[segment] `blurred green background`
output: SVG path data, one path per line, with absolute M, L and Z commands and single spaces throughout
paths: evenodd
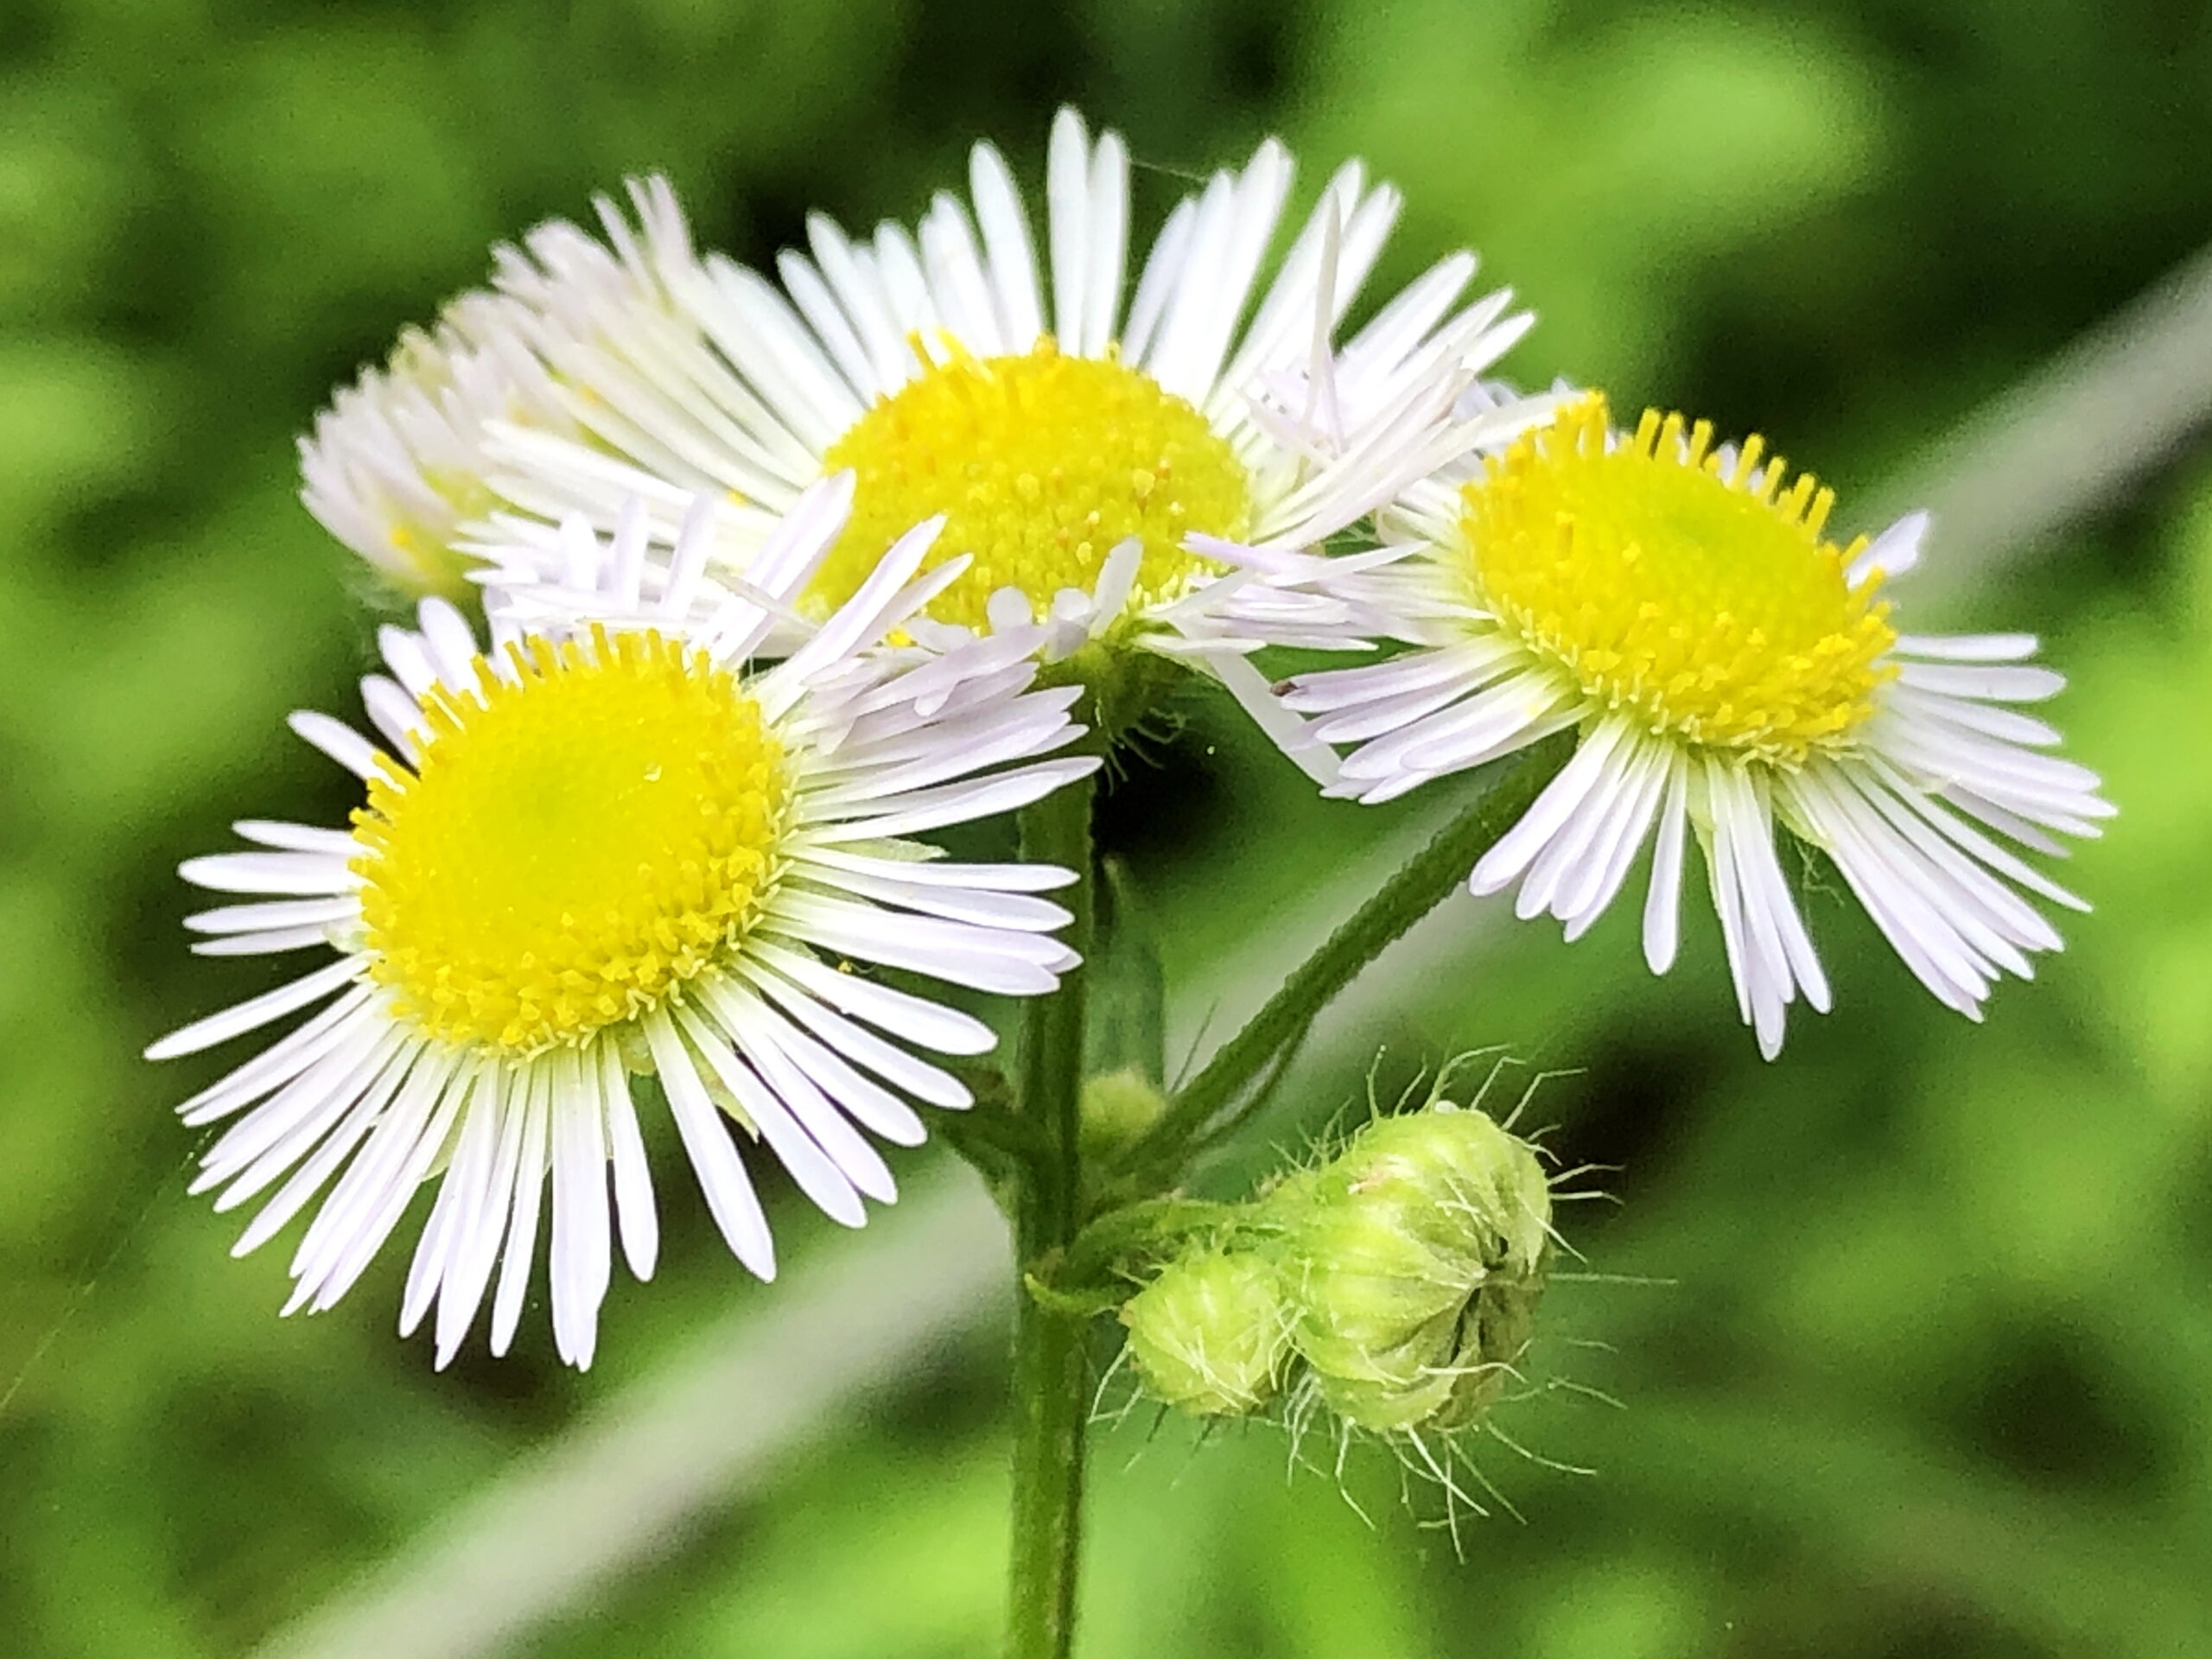
M 1364 154 L 1410 198 L 1386 278 L 1468 242 L 1544 319 L 1510 366 L 1530 383 L 1560 372 L 1760 430 L 1857 498 L 2212 236 L 2212 25 L 2201 7 L 2145 0 L 1880 0 L 1760 8 L 1560 0 L 1096 0 L 1071 6 L 346 0 L 315 8 L 209 0 L 14 0 L 0 15 L 0 1652 L 33 1656 L 235 1655 L 312 1608 L 715 1319 L 767 1304 L 679 1195 L 658 1282 L 616 1288 L 597 1370 L 568 1376 L 530 1321 L 518 1357 L 431 1373 L 426 1345 L 393 1338 L 401 1252 L 327 1318 L 278 1323 L 283 1252 L 230 1262 L 235 1225 L 181 1194 L 194 1145 L 167 1110 L 198 1074 L 137 1060 L 153 1034 L 268 980 L 268 968 L 188 957 L 174 866 L 244 814 L 336 818 L 346 781 L 282 732 L 291 707 L 346 709 L 368 633 L 355 570 L 295 503 L 290 443 L 332 386 L 485 269 L 486 245 L 647 167 L 672 174 L 709 243 L 765 258 L 819 205 L 850 224 L 916 213 L 985 133 L 1033 181 L 1058 101 L 1128 134 L 1150 198 L 1276 130 L 1299 148 L 1309 192 L 1343 155 Z M 1923 995 L 1846 903 L 1815 905 L 1843 1004 L 1764 1067 L 1733 1019 L 1708 918 L 1671 981 L 1643 976 L 1626 911 L 1575 950 L 1533 926 L 1397 1004 L 1367 1040 L 1400 1069 L 1487 1042 L 1583 1075 L 1545 1084 L 1534 1109 L 1570 1158 L 1623 1166 L 1574 1235 L 1596 1268 L 1672 1284 L 1565 1286 L 1546 1311 L 1561 1367 L 1625 1407 L 1549 1397 L 1509 1421 L 1516 1440 L 1596 1476 L 1558 1474 L 1489 1446 L 1483 1466 L 1522 1511 L 1447 1539 L 1395 1505 L 1386 1468 L 1355 1466 L 1367 1520 L 1265 1430 L 1211 1440 L 1137 1421 L 1101 1440 L 1084 1652 L 1112 1656 L 2174 1655 L 2212 1650 L 2212 500 L 2202 454 L 2180 456 L 2118 507 L 1961 596 L 1937 621 L 2041 630 L 2075 683 L 2057 715 L 2124 812 L 2069 874 L 2100 906 L 2034 986 L 2007 982 L 1980 1030 Z M 957 1345 L 726 1517 L 518 1652 L 919 1659 L 994 1649 L 1003 1558 L 1003 1352 L 989 1336 Z M 1141 868 L 1186 984 L 1389 820 L 1313 799 L 1227 723 L 1197 730 L 1113 797 L 1110 834 Z M 1309 1066 L 1271 1129 L 1286 1141 L 1357 1096 L 1363 1059 Z M 852 1247 L 772 1192 L 791 1254 Z

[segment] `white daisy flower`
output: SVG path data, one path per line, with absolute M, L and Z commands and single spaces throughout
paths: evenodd
M 464 578 L 498 543 L 488 518 L 504 499 L 491 445 L 495 430 L 537 433 L 566 442 L 569 464 L 626 479 L 661 506 L 671 535 L 691 496 L 664 480 L 683 476 L 716 487 L 654 438 L 655 411 L 627 418 L 635 397 L 619 368 L 623 348 L 658 361 L 704 350 L 698 325 L 683 315 L 671 290 L 697 273 L 686 226 L 664 180 L 632 187 L 637 229 L 607 197 L 593 200 L 607 243 L 560 219 L 493 250 L 494 289 L 470 289 L 446 305 L 432 331 L 407 328 L 390 361 L 337 393 L 300 446 L 305 505 L 329 531 L 407 592 L 457 597 L 467 591 Z
M 237 1245 L 244 1254 L 316 1205 L 293 1260 L 291 1309 L 334 1304 L 393 1232 L 418 1185 L 439 1179 L 404 1294 L 403 1334 L 435 1306 L 438 1364 L 462 1343 L 497 1270 L 490 1346 L 507 1349 L 526 1296 L 550 1175 L 551 1304 L 557 1350 L 578 1367 L 590 1362 L 614 1236 L 639 1279 L 653 1270 L 658 1223 L 629 1077 L 657 1077 L 711 1213 L 738 1259 L 763 1279 L 774 1273 L 772 1243 L 726 1115 L 767 1147 L 817 1205 L 848 1225 L 895 1194 L 892 1174 L 868 1136 L 913 1145 L 925 1131 L 909 1101 L 963 1108 L 969 1090 L 914 1050 L 980 1054 L 993 1034 L 969 1015 L 847 969 L 868 963 L 1006 995 L 1048 993 L 1075 957 L 1051 935 L 1067 912 L 1038 894 L 1073 879 L 1052 867 L 945 862 L 908 836 L 1020 807 L 1095 768 L 1091 758 L 1039 759 L 1078 734 L 1066 715 L 1075 690 L 1028 690 L 1035 665 L 978 649 L 909 664 L 871 650 L 960 574 L 957 561 L 917 577 L 938 524 L 902 536 L 873 575 L 782 664 L 759 672 L 748 665 L 780 595 L 804 584 L 842 531 L 850 480 L 836 478 L 802 499 L 753 565 L 760 590 L 697 617 L 692 594 L 711 532 L 703 505 L 650 585 L 642 512 L 606 545 L 579 522 L 568 532 L 573 582 L 592 605 L 572 626 L 523 632 L 499 621 L 486 654 L 450 605 L 424 601 L 418 631 L 384 630 L 385 674 L 362 683 L 374 739 L 322 714 L 296 715 L 294 730 L 365 780 L 367 799 L 347 830 L 255 822 L 237 826 L 256 849 L 189 861 L 181 873 L 197 886 L 250 898 L 191 918 L 210 955 L 334 949 L 334 962 L 155 1043 L 150 1058 L 191 1054 L 311 1008 L 318 1012 L 180 1109 L 189 1124 L 231 1121 L 194 1182 L 226 1211 L 275 1189 Z
M 973 151 L 970 200 L 942 192 L 915 232 L 888 223 L 859 243 L 819 215 L 810 221 L 810 254 L 785 253 L 776 283 L 719 257 L 696 257 L 664 183 L 632 186 L 636 231 L 608 218 L 612 251 L 571 227 L 544 227 L 502 264 L 498 283 L 538 316 L 535 343 L 583 437 L 502 427 L 493 439 L 499 495 L 549 522 L 577 510 L 605 530 L 625 499 L 643 497 L 664 541 L 695 492 L 721 493 L 717 555 L 740 571 L 800 493 L 826 473 L 850 467 L 859 480 L 851 523 L 799 607 L 817 617 L 845 601 L 873 564 L 869 551 L 932 515 L 948 521 L 932 558 L 969 556 L 968 573 L 936 599 L 921 635 L 1036 624 L 1054 661 L 1103 638 L 1173 652 L 1237 650 L 1262 637 L 1341 645 L 1346 617 L 1328 596 L 1229 569 L 1192 549 L 1194 535 L 1291 546 L 1319 523 L 1359 518 L 1408 481 L 1411 438 L 1449 417 L 1452 379 L 1493 362 L 1528 326 L 1501 292 L 1453 312 L 1476 262 L 1455 254 L 1400 295 L 1338 353 L 1330 343 L 1395 219 L 1399 197 L 1351 163 L 1338 173 L 1268 282 L 1268 249 L 1292 181 L 1291 158 L 1274 140 L 1173 210 L 1129 292 L 1129 162 L 1118 135 L 1091 140 L 1073 111 L 1061 112 L 1048 149 L 1044 259 L 1006 162 L 988 143 Z M 550 575 L 529 536 L 500 524 L 524 583 Z M 661 308 L 600 297 L 642 290 L 667 296 Z
M 2087 907 L 2002 843 L 2058 855 L 2057 835 L 2091 836 L 2111 811 L 2091 771 L 2049 753 L 2060 734 L 2012 706 L 2046 700 L 2063 686 L 2026 635 L 1910 636 L 1895 631 L 1879 586 L 1916 563 L 1928 519 L 1920 513 L 1843 548 L 1822 538 L 1834 493 L 1764 454 L 1762 440 L 1715 448 L 1710 424 L 1647 411 L 1633 436 L 1611 430 L 1602 396 L 1591 394 L 1480 463 L 1466 480 L 1433 480 L 1408 493 L 1388 523 L 1407 556 L 1337 577 L 1334 588 L 1368 619 L 1395 613 L 1389 632 L 1420 647 L 1378 664 L 1297 676 L 1285 698 L 1320 740 L 1349 747 L 1335 792 L 1381 802 L 1573 728 L 1580 737 L 1573 759 L 1471 874 L 1478 894 L 1518 884 L 1517 914 L 1552 913 L 1578 938 L 1614 900 L 1647 843 L 1655 844 L 1643 920 L 1647 963 L 1663 974 L 1675 957 L 1687 831 L 1700 842 L 1743 1017 L 1770 1058 L 1781 1047 L 1786 1007 L 1799 996 L 1826 1012 L 1831 994 L 1777 853 L 1777 822 L 1825 853 L 1910 968 L 1940 1001 L 1974 1019 L 2000 971 L 2031 976 L 2030 953 L 2061 948 L 2057 931 L 2016 888 L 2076 910 Z
M 550 375 L 523 340 L 531 315 L 515 301 L 477 290 L 449 303 L 431 332 L 408 328 L 385 366 L 365 370 L 354 385 L 340 390 L 299 445 L 304 505 L 331 533 L 407 594 L 459 596 L 467 591 L 464 573 L 475 560 L 462 550 L 463 527 L 476 524 L 497 503 L 488 481 L 487 442 L 494 422 L 575 437 L 582 430 L 568 418 Z

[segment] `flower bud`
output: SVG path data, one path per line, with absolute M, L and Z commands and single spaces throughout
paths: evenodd
M 1128 1329 L 1127 1349 L 1144 1389 L 1166 1402 L 1201 1415 L 1241 1415 L 1255 1410 L 1275 1395 L 1289 1357 L 1288 1319 L 1273 1266 L 1263 1255 L 1210 1248 L 1191 1249 L 1173 1262 L 1122 1309 L 1120 1318 Z
M 1160 1090 L 1135 1068 L 1125 1068 L 1090 1077 L 1083 1083 L 1079 1102 L 1081 1151 L 1086 1161 L 1109 1157 L 1135 1141 L 1158 1121 L 1166 1106 Z
M 1496 1400 L 1527 1342 L 1548 1257 L 1550 1202 L 1548 1179 L 1531 1150 L 1484 1114 L 1446 1106 L 1370 1123 L 1306 1185 L 1288 1184 L 1268 1201 L 1284 1230 L 1280 1260 L 1283 1290 L 1293 1308 L 1292 1338 L 1328 1403 L 1351 1423 L 1382 1431 L 1469 1422 Z

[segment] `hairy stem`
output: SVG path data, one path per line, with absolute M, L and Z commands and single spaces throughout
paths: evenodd
M 1018 1282 L 1014 1373 L 1015 1423 L 1008 1659 L 1066 1659 L 1071 1642 L 1079 1548 L 1084 1440 L 1090 1389 L 1084 1318 L 1042 1306 Z M 1085 1025 L 1085 972 L 1080 967 L 1065 976 L 1057 993 L 1032 1000 L 1025 1012 L 1016 1107 L 1036 1139 L 1014 1198 L 1017 1274 L 1072 1242 L 1081 1222 L 1079 1112 Z M 1085 959 L 1092 949 L 1091 779 L 1084 779 L 1024 810 L 1019 821 L 1023 859 L 1058 864 L 1077 873 L 1077 883 L 1057 896 L 1074 914 L 1062 938 Z
M 1235 1104 L 1273 1062 L 1303 1037 L 1311 1020 L 1369 963 L 1463 882 L 1477 861 L 1516 823 L 1573 753 L 1573 734 L 1560 734 L 1531 748 L 1488 790 L 1449 822 L 1294 971 L 1251 1020 L 1221 1048 L 1179 1093 L 1131 1155 L 1132 1165 L 1170 1185 L 1179 1179 L 1189 1155 L 1221 1112 Z

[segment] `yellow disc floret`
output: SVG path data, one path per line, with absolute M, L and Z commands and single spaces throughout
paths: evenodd
M 1875 689 L 1891 671 L 1882 659 L 1895 637 L 1875 596 L 1878 572 L 1853 586 L 1846 572 L 1865 540 L 1840 548 L 1821 537 L 1834 494 L 1804 474 L 1784 489 L 1785 467 L 1754 435 L 1732 456 L 1713 453 L 1712 425 L 1647 410 L 1632 437 L 1611 443 L 1605 400 L 1596 394 L 1567 405 L 1549 424 L 1523 435 L 1463 492 L 1463 521 L 1477 603 L 1574 677 L 1586 696 L 1641 717 L 1653 732 L 1789 766 L 1846 743 L 1873 711 Z
M 775 877 L 792 790 L 783 753 L 758 705 L 733 676 L 686 646 L 649 632 L 612 635 L 596 628 L 590 638 L 512 651 L 512 679 L 482 673 L 480 696 L 433 692 L 423 702 L 430 729 L 413 773 L 389 762 L 354 820 L 362 907 L 375 979 L 394 989 L 401 1013 L 436 1036 L 524 1055 L 587 1038 L 662 1003 L 721 954 L 752 922 Z
M 1178 598 L 1214 568 L 1182 548 L 1192 531 L 1236 538 L 1249 529 L 1249 474 L 1197 408 L 1116 359 L 1063 356 L 1049 335 L 1028 353 L 980 359 L 957 353 L 878 403 L 825 454 L 826 470 L 853 468 L 858 482 L 851 519 L 817 578 L 809 601 L 824 612 L 852 594 L 894 539 L 933 514 L 948 516 L 930 561 L 972 553 L 972 568 L 931 607 L 937 620 L 980 627 L 990 594 L 1015 587 L 1041 611 L 1063 588 L 1091 591 L 1105 557 L 1125 539 L 1136 537 L 1143 548 L 1131 603 L 1140 606 Z

